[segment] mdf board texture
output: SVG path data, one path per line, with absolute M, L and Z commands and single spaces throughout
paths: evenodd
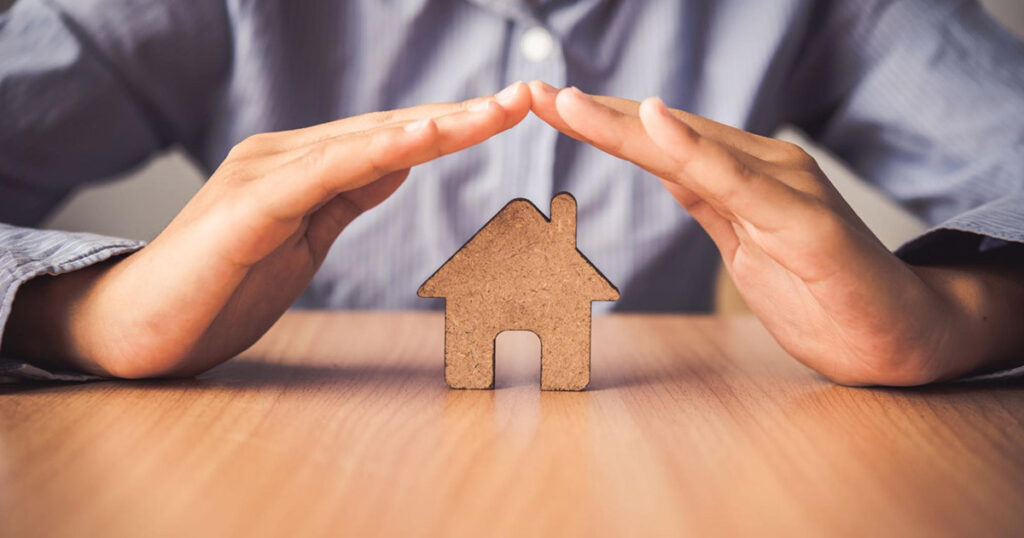
M 495 339 L 501 332 L 515 330 L 533 331 L 541 341 L 541 389 L 546 390 L 583 390 L 590 382 L 591 302 L 618 300 L 619 292 L 576 247 L 577 203 L 570 193 L 559 193 L 551 201 L 551 219 L 546 218 L 528 199 L 514 199 L 503 208 L 421 286 L 418 293 L 421 297 L 438 297 L 446 299 L 445 322 L 445 381 L 451 388 L 489 389 L 494 387 Z

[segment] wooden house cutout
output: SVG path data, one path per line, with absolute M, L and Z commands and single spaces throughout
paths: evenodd
M 550 221 L 527 199 L 516 199 L 509 202 L 419 288 L 418 296 L 444 298 L 446 302 L 445 327 L 445 380 L 451 388 L 486 389 L 494 387 L 495 339 L 502 331 L 527 330 L 537 334 L 541 343 L 541 389 L 546 390 L 582 390 L 589 384 L 592 301 L 619 299 L 619 292 L 576 247 L 576 201 L 571 194 L 562 192 L 553 198 Z

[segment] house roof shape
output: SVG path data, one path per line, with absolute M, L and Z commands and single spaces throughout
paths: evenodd
M 418 295 L 422 297 L 453 297 L 486 295 L 494 301 L 514 301 L 529 297 L 561 302 L 567 300 L 617 300 L 619 291 L 576 247 L 576 199 L 564 191 L 552 199 L 550 220 L 529 200 L 518 198 L 510 201 L 418 288 Z

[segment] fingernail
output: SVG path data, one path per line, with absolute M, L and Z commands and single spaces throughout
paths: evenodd
M 407 124 L 403 127 L 406 132 L 414 132 L 422 130 L 427 127 L 432 120 L 429 118 L 423 118 L 425 119 L 420 119 Z
M 493 100 L 491 99 L 485 99 L 473 103 L 468 106 L 467 110 L 474 112 L 479 112 L 487 110 Z
M 520 81 L 517 81 L 498 92 L 495 96 L 498 102 L 503 103 L 507 103 L 513 100 L 516 94 L 521 83 Z
M 571 86 L 569 89 L 571 93 L 581 99 L 587 101 L 593 101 L 593 98 L 575 86 Z

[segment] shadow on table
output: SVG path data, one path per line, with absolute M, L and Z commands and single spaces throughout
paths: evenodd
M 913 394 L 924 396 L 931 395 L 950 395 L 974 393 L 979 391 L 996 392 L 1017 392 L 1024 391 L 1024 375 L 1014 375 L 1009 377 L 963 381 L 954 381 L 914 387 L 877 387 L 872 390 L 896 393 Z
M 99 380 L 84 382 L 25 382 L 0 385 L 0 394 L 68 392 L 107 390 L 115 388 L 195 390 L 224 389 L 247 390 L 270 387 L 299 389 L 320 386 L 354 387 L 367 386 L 379 387 L 426 384 L 444 387 L 443 366 L 440 361 L 435 365 L 342 364 L 330 365 L 284 364 L 258 359 L 243 359 L 224 363 L 195 377 L 175 379 L 123 380 Z M 594 392 L 645 385 L 686 383 L 690 380 L 701 382 L 714 373 L 705 365 L 680 360 L 672 369 L 657 371 L 637 370 L 633 371 L 595 372 L 587 391 Z M 498 364 L 495 391 L 530 385 L 539 385 L 539 370 L 504 369 Z
M 833 383 L 822 376 L 814 374 L 823 384 L 815 394 L 829 395 L 836 394 L 855 394 L 859 392 L 891 397 L 910 399 L 941 397 L 971 397 L 981 395 L 989 396 L 1000 395 L 1019 395 L 1024 396 L 1024 375 L 1015 375 L 1006 377 L 963 381 L 951 381 L 918 386 L 900 387 L 875 386 L 855 387 L 845 386 Z
M 376 364 L 320 365 L 284 364 L 255 359 L 246 359 L 224 363 L 195 377 L 174 379 L 122 380 L 99 380 L 84 382 L 30 382 L 7 384 L 0 384 L 0 395 L 23 393 L 72 392 L 96 390 L 109 390 L 115 387 L 142 389 L 203 390 L 248 390 L 264 388 L 290 388 L 299 389 L 322 386 L 377 386 L 413 384 L 421 384 L 426 380 L 443 385 L 441 366 L 421 366 Z
M 620 389 L 640 386 L 692 384 L 696 383 L 703 384 L 711 377 L 719 374 L 708 363 L 679 360 L 669 368 L 658 370 L 639 370 L 623 371 L 619 369 L 611 374 L 596 372 L 592 374 L 592 379 L 587 391 L 598 391 Z

